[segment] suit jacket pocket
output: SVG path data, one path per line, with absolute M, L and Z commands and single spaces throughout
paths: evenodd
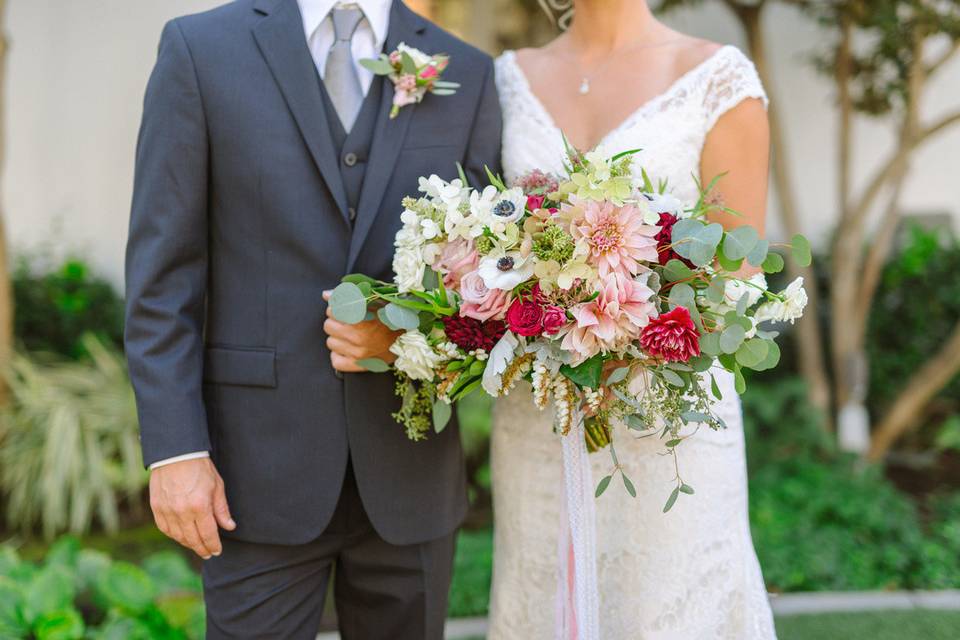
M 276 369 L 276 353 L 274 348 L 262 347 L 208 346 L 205 352 L 204 381 L 208 383 L 230 385 L 275 388 L 277 384 Z

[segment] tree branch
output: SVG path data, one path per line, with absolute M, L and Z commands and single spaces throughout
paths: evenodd
M 958 111 L 951 113 L 932 123 L 918 132 L 914 146 L 921 144 L 931 137 L 945 129 L 960 121 L 960 109 Z
M 958 40 L 953 42 L 951 46 L 937 59 L 927 67 L 927 75 L 929 76 L 934 74 L 948 62 L 960 49 L 960 40 Z

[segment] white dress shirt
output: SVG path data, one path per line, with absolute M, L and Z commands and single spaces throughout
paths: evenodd
M 359 64 L 362 59 L 379 57 L 387 36 L 392 0 L 354 0 L 347 2 L 340 0 L 297 0 L 302 18 L 305 37 L 321 79 L 324 75 L 327 55 L 334 41 L 333 21 L 328 17 L 331 10 L 337 6 L 358 6 L 365 14 L 354 34 L 352 41 L 352 51 L 364 94 L 368 93 L 374 74 Z M 166 465 L 186 460 L 209 457 L 209 451 L 197 451 L 157 461 L 149 466 L 151 470 Z

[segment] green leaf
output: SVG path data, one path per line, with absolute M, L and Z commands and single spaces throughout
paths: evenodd
M 560 368 L 560 372 L 569 379 L 579 386 L 594 389 L 598 389 L 600 385 L 603 366 L 603 355 L 597 354 L 574 368 L 564 364 Z
M 188 591 L 199 592 L 201 588 L 200 578 L 192 569 L 182 553 L 171 551 L 163 551 L 148 556 L 141 565 L 156 585 L 158 593 L 163 594 L 181 591 Z
M 735 389 L 738 394 L 742 395 L 746 390 L 746 383 L 741 370 L 738 366 L 734 369 L 735 383 Z
M 605 492 L 609 485 L 612 479 L 612 475 L 608 475 L 603 478 L 598 484 L 597 489 L 596 487 L 595 497 L 598 498 Z
M 78 555 L 76 569 L 76 583 L 79 590 L 83 590 L 92 589 L 96 582 L 103 573 L 109 569 L 112 561 L 106 553 L 99 551 L 88 549 L 83 549 Z M 176 555 L 186 566 L 186 562 L 180 553 L 168 552 Z M 187 566 L 187 570 L 191 576 L 195 576 L 194 572 Z
M 799 266 L 804 267 L 810 266 L 812 259 L 811 247 L 809 241 L 802 234 L 795 234 L 791 240 L 791 246 L 793 258 Z
M 383 285 L 380 281 L 360 273 L 356 273 L 352 274 L 349 274 L 340 279 L 343 282 L 348 282 L 359 285 L 364 282 L 372 287 Z
M 692 287 L 686 283 L 680 283 L 671 287 L 669 293 L 668 300 L 672 307 L 676 307 L 680 306 L 688 308 L 695 308 L 695 293 Z
M 114 562 L 110 569 L 102 575 L 96 586 L 96 591 L 109 607 L 113 607 L 133 615 L 137 615 L 145 611 L 152 603 L 156 595 L 156 586 L 144 570 L 132 564 L 124 562 Z
M 441 433 L 447 426 L 452 416 L 452 406 L 446 402 L 440 399 L 439 399 L 434 402 L 432 416 L 434 429 L 436 433 Z
M 748 254 L 746 258 L 748 263 L 756 267 L 761 266 L 767 255 L 769 250 L 769 241 L 765 239 L 759 239 L 757 243 L 754 247 Z
M 679 489 L 679 491 L 685 494 L 689 495 L 693 495 L 694 493 L 694 489 L 690 486 L 686 484 L 682 484 Z
M 764 272 L 770 274 L 778 273 L 782 271 L 785 265 L 784 259 L 780 254 L 773 252 L 767 254 L 766 258 L 763 261 L 761 266 Z
M 749 293 L 744 293 L 737 301 L 736 307 L 736 311 L 739 316 L 744 316 L 746 312 L 749 305 Z
M 5 576 L 0 576 L 0 638 L 17 638 L 29 636 L 29 627 L 23 616 L 23 604 L 24 594 L 22 588 Z
M 721 248 L 717 253 L 717 259 L 722 269 L 728 272 L 736 272 L 741 268 L 743 260 L 734 260 L 726 256 L 726 255 L 721 246 Z
M 36 640 L 81 640 L 84 636 L 85 625 L 79 612 L 71 607 L 66 609 L 46 614 L 36 621 L 33 626 L 33 633 Z
M 621 476 L 625 487 L 627 491 L 631 497 L 636 498 L 637 496 L 636 490 L 631 480 L 621 471 Z
M 693 271 L 685 264 L 681 261 L 675 258 L 668 261 L 663 270 L 665 279 L 669 282 L 674 282 L 687 279 L 693 276 Z
M 713 358 L 705 355 L 701 355 L 690 360 L 689 363 L 693 371 L 700 373 L 705 372 L 711 368 L 713 364 Z
M 768 347 L 767 352 L 763 361 L 752 367 L 756 371 L 763 371 L 771 369 L 778 365 L 781 355 L 780 347 L 772 340 L 766 340 Z
M 713 259 L 723 234 L 723 227 L 716 223 L 704 224 L 697 219 L 687 218 L 678 221 L 674 226 L 672 232 L 672 239 L 673 247 L 677 254 L 689 260 L 697 266 L 703 266 L 710 263 Z
M 663 508 L 663 513 L 669 512 L 676 502 L 679 495 L 679 487 L 676 487 L 671 493 Z
M 32 625 L 44 615 L 71 608 L 75 594 L 75 587 L 73 577 L 65 568 L 55 565 L 43 568 L 32 578 L 25 591 L 23 606 L 23 614 L 26 621 Z
M 329 304 L 332 315 L 341 322 L 348 324 L 355 324 L 364 320 L 367 310 L 367 301 L 358 285 L 348 282 L 343 282 L 334 289 L 329 300 Z
M 608 377 L 605 384 L 610 385 L 616 384 L 625 380 L 630 371 L 630 367 L 626 366 L 624 367 L 620 367 L 612 371 Z
M 401 54 L 401 66 L 403 74 L 417 75 L 417 66 L 411 55 L 404 50 Z
M 390 370 L 390 365 L 381 359 L 377 358 L 367 358 L 367 359 L 356 360 L 356 364 L 361 367 L 370 372 L 377 373 L 382 373 Z
M 672 370 L 664 368 L 660 370 L 660 373 L 669 385 L 681 388 L 685 386 L 685 382 L 681 376 Z
M 377 75 L 388 75 L 393 72 L 393 68 L 386 56 L 382 56 L 381 58 L 375 58 L 361 59 L 360 64 L 365 68 Z
M 51 546 L 45 558 L 45 564 L 50 565 L 57 565 L 71 569 L 75 569 L 80 549 L 80 542 L 76 537 L 67 535 L 60 538 Z
M 643 431 L 647 430 L 648 426 L 641 416 L 634 414 L 632 414 L 625 417 L 625 422 L 628 428 L 632 430 Z
M 707 422 L 711 419 L 709 415 L 698 411 L 690 410 L 691 411 L 686 411 L 681 414 L 681 418 L 688 423 L 703 423 Z
M 725 294 L 726 278 L 718 277 L 712 280 L 706 291 L 706 296 L 709 301 L 715 304 L 720 304 L 724 302 L 725 298 Z
M 677 446 L 682 443 L 682 439 L 680 438 L 675 438 L 670 440 L 665 443 L 665 447 L 670 448 L 676 447 Z
M 736 360 L 740 365 L 751 369 L 763 362 L 767 355 L 769 342 L 760 338 L 752 338 L 746 341 L 736 350 Z
M 721 353 L 720 340 L 720 332 L 714 332 L 701 335 L 700 338 L 700 344 L 701 352 L 711 357 L 716 357 Z
M 391 301 L 379 311 L 390 321 L 388 326 L 392 325 L 395 329 L 412 330 L 417 329 L 420 324 L 420 319 L 418 314 L 414 311 L 399 305 Z
M 723 240 L 723 250 L 726 256 L 733 260 L 737 260 L 745 258 L 755 247 L 759 239 L 759 234 L 753 227 L 747 226 L 740 226 L 726 233 Z
M 711 383 L 711 391 L 714 397 L 719 401 L 723 399 L 723 396 L 718 384 L 713 374 L 710 375 Z
M 745 330 L 741 325 L 737 324 L 726 327 L 720 336 L 719 345 L 722 351 L 727 354 L 733 354 L 738 350 L 745 337 Z

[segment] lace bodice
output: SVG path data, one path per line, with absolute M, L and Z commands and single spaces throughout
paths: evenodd
M 717 373 L 724 399 L 713 408 L 730 427 L 721 433 L 704 429 L 677 449 L 684 479 L 696 488 L 696 496 L 684 496 L 667 515 L 660 512 L 676 476 L 673 462 L 656 436 L 638 439 L 621 427 L 614 432 L 619 457 L 637 488 L 638 497 L 632 500 L 617 480 L 597 502 L 598 575 L 601 599 L 601 637 L 607 640 L 771 640 L 775 635 L 764 586 L 749 534 L 744 446 L 740 406 L 730 374 Z M 522 386 L 496 403 L 491 452 L 495 518 L 495 560 L 489 640 L 547 640 L 554 637 L 554 600 L 558 577 L 558 536 L 561 488 L 560 444 L 551 430 L 552 415 L 535 410 L 528 386 Z M 727 46 L 674 82 L 665 92 L 641 106 L 603 139 L 600 145 L 610 153 L 641 147 L 635 167 L 643 166 L 656 179 L 667 179 L 674 195 L 686 202 L 696 198 L 701 148 L 707 135 L 721 115 L 748 97 L 767 100 L 752 64 L 736 48 Z M 561 174 L 563 153 L 561 132 L 532 92 L 511 51 L 497 59 L 497 80 L 504 117 L 503 165 L 508 182 L 534 168 Z M 594 481 L 610 472 L 612 464 L 607 451 L 592 456 Z

